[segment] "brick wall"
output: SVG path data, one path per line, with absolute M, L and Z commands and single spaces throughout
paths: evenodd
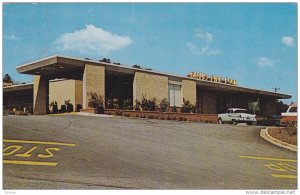
M 89 97 L 87 93 L 92 92 L 98 93 L 97 94 L 98 96 L 102 96 L 104 101 L 105 99 L 105 67 L 103 66 L 86 64 L 85 67 L 84 72 L 82 86 L 83 84 L 82 90 L 83 88 L 83 108 L 87 108 L 88 106 L 88 101 Z
M 58 105 L 59 110 L 62 104 L 63 105 L 65 104 L 65 100 L 67 100 L 69 99 L 71 104 L 76 105 L 75 96 L 75 91 L 78 90 L 78 89 L 75 90 L 75 80 L 61 80 L 59 81 L 53 81 L 49 83 L 49 102 L 56 101 Z
M 137 98 L 140 102 L 142 98 L 142 94 L 146 95 L 147 99 L 155 98 L 157 99 L 157 103 L 164 98 L 168 98 L 168 77 L 166 76 L 156 75 L 149 73 L 140 72 L 136 72 L 134 77 L 133 86 L 133 103 Z
M 182 81 L 182 85 L 181 89 L 182 93 L 182 97 L 186 100 L 188 100 L 193 104 L 197 103 L 196 102 L 196 83 L 195 81 L 183 79 Z
M 82 105 L 83 103 L 83 94 L 82 85 L 83 81 L 79 80 L 75 80 L 75 105 L 79 104 Z

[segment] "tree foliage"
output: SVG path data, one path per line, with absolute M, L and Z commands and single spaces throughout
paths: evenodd
M 3 82 L 8 83 L 12 83 L 13 82 L 12 79 L 9 74 L 5 74 L 3 78 Z

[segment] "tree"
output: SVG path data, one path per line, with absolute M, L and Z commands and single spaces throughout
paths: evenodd
M 285 104 L 281 101 L 277 100 L 276 103 L 276 109 L 277 107 L 276 113 L 277 115 L 281 115 L 282 112 L 286 112 L 289 106 L 286 104 Z
M 111 63 L 110 59 L 108 58 L 102 58 L 104 59 L 100 60 L 102 62 Z
M 9 74 L 5 74 L 5 76 L 3 78 L 3 82 L 8 83 L 12 83 L 13 82 Z

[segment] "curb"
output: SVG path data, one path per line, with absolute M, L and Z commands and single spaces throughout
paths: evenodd
M 297 152 L 297 146 L 289 144 L 285 142 L 279 140 L 271 136 L 268 132 L 268 127 L 265 129 L 261 129 L 260 133 L 260 137 L 261 137 L 267 141 L 280 147 L 281 147 Z

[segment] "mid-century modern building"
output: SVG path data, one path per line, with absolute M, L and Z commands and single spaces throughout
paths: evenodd
M 292 97 L 290 95 L 272 92 L 238 86 L 236 80 L 192 72 L 186 76 L 181 76 L 158 72 L 136 66 L 132 67 L 119 64 L 109 63 L 87 59 L 80 59 L 61 56 L 56 55 L 18 66 L 16 70 L 20 73 L 34 75 L 33 83 L 22 85 L 4 87 L 4 106 L 21 106 L 26 104 L 33 107 L 33 114 L 47 114 L 49 111 L 49 102 L 53 101 L 57 101 L 58 105 L 64 104 L 64 100 L 69 100 L 74 105 L 82 105 L 83 108 L 88 108 L 88 92 L 94 92 L 101 96 L 106 100 L 110 98 L 117 98 L 121 101 L 127 99 L 131 99 L 134 105 L 136 99 L 140 101 L 144 95 L 148 98 L 156 98 L 158 102 L 163 99 L 167 98 L 171 106 L 182 107 L 183 99 L 188 100 L 192 103 L 199 102 L 201 109 L 201 113 L 210 114 L 216 114 L 221 112 L 230 107 L 248 108 L 249 103 L 254 102 L 259 102 L 259 115 L 270 115 L 276 113 L 275 103 L 277 99 L 287 99 Z

